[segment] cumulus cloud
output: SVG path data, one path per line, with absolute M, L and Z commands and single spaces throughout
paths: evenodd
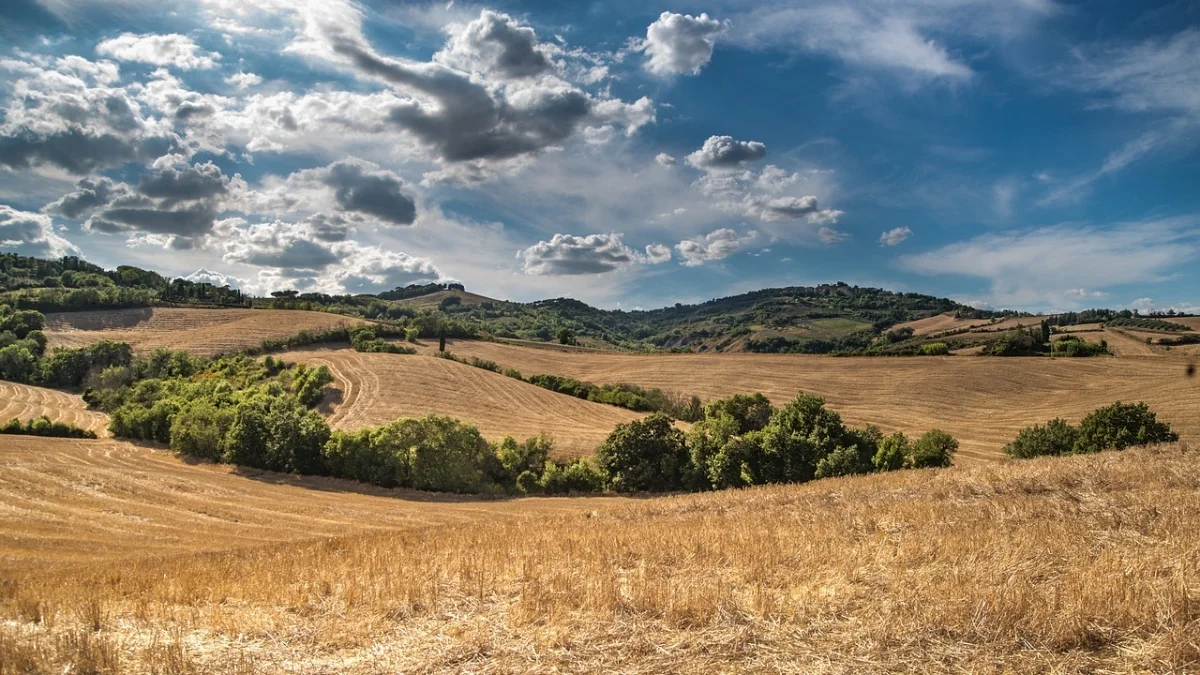
M 750 162 L 761 160 L 766 154 L 766 145 L 757 141 L 738 141 L 729 136 L 712 136 L 705 141 L 701 148 L 687 156 L 686 160 L 691 166 L 701 169 L 734 169 L 739 168 Z
M 192 165 L 163 162 L 157 169 L 142 175 L 136 187 L 114 182 L 106 178 L 80 180 L 75 191 L 46 206 L 46 210 L 73 217 L 91 213 L 83 227 L 85 231 L 108 234 L 153 235 L 136 241 L 139 245 L 163 244 L 178 249 L 194 248 L 211 232 L 216 218 L 226 207 L 226 198 L 234 187 L 243 192 L 245 185 L 240 176 L 226 177 L 218 167 L 210 162 Z
M 726 228 L 721 228 L 701 237 L 681 241 L 676 247 L 683 258 L 685 266 L 698 266 L 710 261 L 720 260 L 732 255 L 757 238 L 757 231 L 749 231 L 745 236 L 740 236 L 733 230 Z
M 387 119 L 392 125 L 413 135 L 445 162 L 503 160 L 538 152 L 569 139 L 583 128 L 620 123 L 628 133 L 653 120 L 653 103 L 646 97 L 630 105 L 616 99 L 598 99 L 558 78 L 548 77 L 516 86 L 488 87 L 484 73 L 467 72 L 440 62 L 417 62 L 387 57 L 376 52 L 357 31 L 319 23 L 315 30 L 328 45 L 330 51 L 363 75 L 388 82 L 402 92 L 421 97 L 400 100 L 388 110 Z M 509 74 L 529 72 L 533 57 L 520 59 L 506 47 L 496 45 L 495 60 L 485 62 L 452 50 L 443 57 L 467 67 L 498 68 Z M 483 13 L 477 26 L 490 25 L 509 35 L 515 29 L 503 15 Z M 522 39 L 532 37 L 530 33 L 517 32 Z M 449 41 L 454 50 L 459 34 Z
M 656 155 L 655 160 L 658 165 L 666 167 L 675 165 L 677 161 L 675 157 L 667 153 L 663 152 Z
M 245 280 L 218 272 L 209 270 L 205 268 L 200 268 L 182 278 L 197 283 L 208 283 L 218 287 L 227 286 L 234 288 L 241 288 L 246 284 Z
M 489 10 L 483 10 L 478 18 L 462 26 L 451 27 L 451 35 L 443 49 L 434 55 L 434 60 L 468 72 L 492 73 L 508 78 L 522 78 L 535 76 L 551 71 L 554 67 L 544 48 L 538 42 L 535 31 L 527 26 L 521 26 L 509 15 Z
M 809 195 L 798 197 L 767 197 L 751 195 L 745 199 L 746 212 L 765 221 L 782 221 L 804 219 L 813 224 L 832 224 L 837 222 L 843 212 L 839 210 L 820 207 L 815 196 Z
M 911 237 L 912 233 L 911 229 L 906 226 L 902 226 L 891 229 L 882 233 L 879 238 L 879 244 L 886 246 L 895 246 L 901 243 Z
M 443 275 L 430 259 L 412 256 L 402 252 L 386 250 L 376 246 L 355 246 L 348 250 L 345 261 L 330 271 L 328 278 L 342 290 L 349 293 L 376 293 L 415 283 L 431 282 L 444 279 Z
M 1086 298 L 1103 298 L 1108 296 L 1108 293 L 1101 291 L 1094 291 L 1083 288 L 1071 288 L 1063 292 L 1067 297 L 1083 299 Z
M 202 53 L 190 37 L 178 34 L 155 34 L 137 35 L 126 32 L 115 38 L 101 42 L 96 49 L 97 53 L 103 56 L 109 56 L 118 60 L 146 63 L 159 66 L 172 66 L 181 70 L 210 69 L 215 68 L 222 55 L 216 52 Z
M 558 233 L 548 241 L 542 241 L 518 253 L 525 274 L 551 276 L 604 274 L 636 264 L 656 264 L 670 259 L 670 250 L 663 245 L 651 244 L 641 253 L 624 244 L 619 233 L 579 236 Z
M 638 46 L 646 53 L 645 70 L 660 76 L 669 76 L 686 74 L 697 75 L 711 59 L 717 39 L 727 28 L 726 24 L 703 13 L 698 16 L 673 13 L 665 10 L 648 28 L 646 39 Z
M 43 214 L 20 211 L 6 205 L 0 205 L 0 249 L 28 256 L 47 258 L 55 258 L 67 255 L 81 255 L 80 250 L 64 238 L 55 233 L 51 219 Z
M 402 192 L 403 182 L 391 172 L 370 168 L 358 163 L 338 162 L 328 167 L 324 180 L 325 184 L 334 189 L 336 202 L 341 209 L 375 216 L 387 222 L 403 225 L 412 224 L 416 217 L 416 208 L 413 199 Z
M 230 84 L 240 91 L 244 91 L 259 84 L 263 81 L 262 77 L 254 73 L 238 72 L 225 78 L 226 83 Z
M 108 203 L 119 195 L 127 193 L 127 186 L 117 183 L 106 177 L 84 178 L 77 181 L 75 191 L 64 195 L 57 200 L 46 205 L 42 210 L 47 213 L 75 219 L 95 209 Z
M 116 71 L 75 57 L 44 66 L 33 63 L 23 63 L 24 73 L 8 87 L 12 93 L 0 129 L 0 164 L 14 170 L 22 170 L 40 166 L 53 166 L 73 174 L 84 175 L 98 169 L 120 166 L 126 162 L 151 160 L 166 153 L 179 144 L 179 138 L 168 125 L 145 114 L 139 102 L 124 89 L 111 86 Z

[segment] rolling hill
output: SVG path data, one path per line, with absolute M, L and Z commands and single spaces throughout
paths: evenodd
M 556 454 L 562 459 L 590 455 L 616 425 L 642 416 L 635 412 L 556 393 L 489 371 L 432 356 L 361 353 L 345 348 L 310 348 L 282 353 L 280 359 L 330 367 L 335 377 L 336 398 L 324 404 L 330 425 L 335 428 L 350 429 L 382 425 L 403 417 L 422 417 L 432 413 L 455 417 L 475 424 L 486 438 L 498 439 L 507 434 L 522 439 L 544 433 L 554 438 Z
M 109 440 L 20 439 L 0 448 L 0 555 L 0 663 L 19 672 L 469 672 L 676 673 L 692 672 L 959 673 L 1189 672 L 1197 661 L 1200 500 L 1200 455 L 1179 446 L 820 481 L 815 483 L 646 499 L 433 500 L 411 492 L 366 489 L 340 481 L 232 471 L 228 467 L 188 464 L 168 454 Z
M 803 392 L 821 395 L 852 424 L 875 423 L 888 432 L 899 430 L 911 435 L 938 426 L 961 440 L 961 459 L 997 459 L 1003 446 L 1024 426 L 1062 416 L 1074 423 L 1095 408 L 1117 401 L 1146 401 L 1186 439 L 1200 443 L 1200 380 L 1185 377 L 1185 363 L 1173 358 L 1096 358 L 1086 359 L 933 357 L 909 358 L 849 357 L 839 358 L 805 355 L 729 354 L 665 354 L 647 355 L 586 352 L 517 346 L 494 342 L 455 340 L 446 347 L 459 356 L 484 358 L 529 375 L 544 373 L 569 376 L 599 384 L 626 382 L 671 392 L 699 395 L 704 400 L 740 393 L 763 392 L 778 405 Z
M 201 355 L 211 355 L 254 347 L 266 339 L 291 337 L 302 330 L 317 332 L 343 326 L 368 323 L 361 319 L 314 311 L 155 307 L 79 312 L 53 313 L 46 315 L 46 333 L 50 347 L 78 347 L 104 340 L 129 343 L 136 353 L 145 353 L 161 347 L 184 350 Z

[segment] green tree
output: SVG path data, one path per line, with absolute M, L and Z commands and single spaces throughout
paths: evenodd
M 658 412 L 643 419 L 618 425 L 596 452 L 600 469 L 608 476 L 609 483 L 617 492 L 650 491 L 670 491 L 682 489 L 689 458 L 683 432 L 675 428 L 670 417 Z
M 1044 426 L 1035 425 L 1021 430 L 1016 438 L 1004 447 L 1004 451 L 1008 456 L 1016 458 L 1027 458 L 1050 455 L 1056 456 L 1073 453 L 1079 434 L 1078 430 L 1062 419 L 1053 419 Z
M 37 371 L 37 360 L 34 354 L 29 350 L 28 346 L 20 343 L 16 343 L 0 348 L 0 379 L 16 382 L 29 383 Z
M 912 445 L 908 465 L 911 468 L 948 467 L 953 464 L 953 457 L 959 446 L 958 441 L 945 432 L 938 429 L 934 429 L 925 433 Z
M 1146 403 L 1127 404 L 1119 402 L 1092 412 L 1082 420 L 1074 449 L 1075 453 L 1092 453 L 1110 449 L 1122 450 L 1128 447 L 1149 444 L 1176 442 L 1179 438 L 1167 423 L 1160 422 Z
M 877 471 L 883 472 L 901 469 L 907 464 L 911 449 L 908 439 L 902 432 L 896 432 L 882 440 L 873 459 L 873 463 Z
M 736 433 L 740 434 L 763 429 L 770 421 L 774 410 L 768 398 L 760 392 L 752 395 L 737 394 L 727 398 L 710 401 L 705 407 L 705 418 L 718 418 L 724 415 L 729 415 L 736 423 L 737 429 Z

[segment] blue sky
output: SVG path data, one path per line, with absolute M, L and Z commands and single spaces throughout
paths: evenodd
M 101 265 L 138 264 L 172 275 L 226 282 L 260 293 L 282 288 L 367 293 L 419 281 L 454 279 L 483 294 L 518 300 L 571 296 L 604 307 L 656 307 L 775 286 L 843 281 L 946 296 L 978 306 L 1049 310 L 1107 307 L 1198 309 L 1200 286 L 1200 1 L 1158 3 L 952 0 L 709 0 L 705 2 L 355 2 L 348 0 L 91 0 L 14 0 L 0 12 L 0 249 L 45 256 L 77 253 Z

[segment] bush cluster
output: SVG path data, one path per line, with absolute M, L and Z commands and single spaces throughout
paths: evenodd
M 372 353 L 415 354 L 416 350 L 414 348 L 395 344 L 378 337 L 379 326 L 356 326 L 348 330 L 351 345 L 356 351 Z M 399 333 L 407 338 L 408 330 L 389 330 L 389 334 Z
M 774 408 L 763 394 L 741 395 L 709 402 L 700 420 L 684 435 L 665 414 L 657 414 L 619 426 L 597 450 L 597 462 L 611 489 L 623 492 L 721 489 L 775 483 L 795 483 L 821 478 L 909 468 L 949 466 L 959 444 L 943 431 L 932 430 L 912 444 L 900 432 L 885 438 L 876 426 L 850 430 L 837 413 L 826 408 L 823 398 L 802 394 L 782 408 Z
M 1004 447 L 1005 454 L 1015 458 L 1095 453 L 1105 450 L 1121 450 L 1135 446 L 1178 441 L 1178 436 L 1167 423 L 1159 421 L 1146 403 L 1127 404 L 1118 401 L 1112 405 L 1095 410 L 1084 418 L 1077 428 L 1062 419 L 1053 419 L 1044 426 L 1036 425 L 1023 429 L 1014 440 Z
M 98 438 L 95 433 L 69 424 L 51 421 L 48 417 L 44 416 L 23 422 L 15 418 L 0 426 L 0 434 L 23 435 L 28 435 L 46 437 L 56 437 L 90 439 Z

